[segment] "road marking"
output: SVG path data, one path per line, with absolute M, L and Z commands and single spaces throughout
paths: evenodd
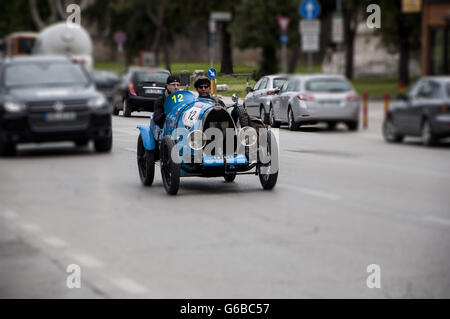
M 19 218 L 18 214 L 10 210 L 5 210 L 7 211 L 2 212 L 2 215 L 4 218 L 12 220 L 17 219 Z
M 342 199 L 339 195 L 331 193 L 313 189 L 300 187 L 292 185 L 284 184 L 279 184 L 278 186 L 288 190 L 300 192 L 304 194 L 321 198 L 336 201 Z
M 22 224 L 20 225 L 19 225 L 22 229 L 26 231 L 31 232 L 37 233 L 41 231 L 40 227 L 34 224 Z
M 132 152 L 137 152 L 137 150 L 132 148 L 125 148 L 125 150 Z
M 47 244 L 56 248 L 60 248 L 67 247 L 68 245 L 68 243 L 61 239 L 57 237 L 53 236 L 50 236 L 43 239 L 43 241 Z
M 121 289 L 129 293 L 134 294 L 139 294 L 148 293 L 148 289 L 147 288 L 128 278 L 123 277 L 119 277 L 112 281 L 112 283 Z
M 87 267 L 96 268 L 98 268 L 103 267 L 103 263 L 95 258 L 89 255 L 81 254 L 72 254 L 70 257 L 74 259 L 80 263 Z

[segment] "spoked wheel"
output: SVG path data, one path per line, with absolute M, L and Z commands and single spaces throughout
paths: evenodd
M 260 152 L 265 154 L 260 154 L 259 159 L 260 164 L 259 169 L 259 177 L 262 187 L 266 190 L 270 190 L 274 188 L 276 184 L 278 175 L 279 168 L 278 147 L 276 139 L 273 132 L 269 131 L 262 132 L 261 141 L 267 141 L 265 145 L 261 145 Z
M 180 182 L 180 171 L 179 156 L 177 151 L 172 152 L 172 150 L 175 146 L 175 142 L 171 138 L 170 136 L 164 136 L 161 145 L 161 174 L 166 192 L 171 195 L 176 195 L 178 191 Z
M 278 128 L 280 127 L 280 124 L 277 120 L 276 122 L 274 111 L 272 106 L 270 106 L 269 113 L 269 123 L 271 127 Z
M 225 182 L 230 183 L 234 181 L 236 177 L 236 173 L 230 173 L 232 174 L 228 174 L 224 176 Z
M 140 178 L 142 183 L 146 186 L 151 186 L 153 182 L 154 178 L 154 170 L 155 166 L 154 153 L 156 152 L 145 149 L 142 138 L 141 133 L 138 138 L 137 149 L 137 161 L 139 173 Z

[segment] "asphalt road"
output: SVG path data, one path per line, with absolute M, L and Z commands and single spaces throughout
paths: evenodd
M 114 147 L 111 154 L 96 155 L 92 147 L 77 149 L 70 143 L 20 146 L 18 157 L 0 159 L 0 298 L 80 298 L 337 298 L 444 298 L 450 298 L 450 142 L 434 148 L 423 147 L 417 138 L 398 145 L 386 144 L 381 137 L 382 104 L 371 102 L 369 129 L 353 133 L 339 126 L 336 131 L 327 131 L 324 126 L 307 126 L 296 132 L 280 128 L 281 167 L 277 187 L 272 191 L 263 191 L 256 176 L 238 176 L 233 184 L 225 184 L 222 178 L 183 178 L 177 197 L 165 195 L 158 166 L 153 187 L 143 187 L 139 180 L 136 161 L 137 124 L 149 122 L 147 113 L 133 113 L 133 118 L 113 117 Z M 66 288 L 67 268 L 71 263 L 81 266 L 81 288 Z M 367 288 L 368 266 L 374 264 L 379 267 L 381 288 Z

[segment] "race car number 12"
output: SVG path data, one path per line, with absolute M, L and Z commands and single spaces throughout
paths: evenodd
M 183 101 L 183 96 L 182 94 L 178 94 L 176 97 L 175 95 L 171 98 L 173 99 L 175 103 L 183 102 L 184 100 Z M 178 97 L 178 101 L 177 99 Z

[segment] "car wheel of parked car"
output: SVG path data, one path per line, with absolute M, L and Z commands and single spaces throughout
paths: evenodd
M 350 122 L 346 122 L 346 124 L 349 130 L 352 131 L 357 131 L 359 127 L 359 121 L 348 121 Z
M 131 115 L 131 110 L 126 98 L 123 101 L 123 116 L 126 117 L 130 117 Z
M 431 146 L 436 144 L 437 142 L 437 140 L 435 136 L 433 135 L 431 127 L 429 121 L 425 119 L 423 122 L 422 127 L 422 132 L 421 136 L 422 138 L 422 143 L 426 146 Z
M 11 156 L 15 155 L 16 151 L 16 145 L 13 143 L 5 142 L 0 140 L 0 156 Z
M 389 117 L 385 120 L 384 119 L 382 133 L 383 131 L 383 136 L 386 142 L 393 143 L 398 143 L 402 141 L 403 140 L 403 136 L 397 133 L 395 126 L 392 121 Z
M 103 153 L 110 152 L 112 148 L 112 144 L 113 140 L 112 133 L 107 137 L 98 138 L 94 140 L 94 144 L 96 152 L 101 153 Z
M 288 112 L 288 124 L 289 130 L 294 131 L 298 130 L 298 125 L 295 121 L 294 115 L 291 107 L 289 105 Z
M 236 177 L 236 173 L 230 173 L 232 174 L 228 174 L 224 176 L 225 182 L 230 183 L 234 181 Z
M 269 120 L 268 118 L 268 114 L 265 112 L 265 108 L 262 106 L 261 105 L 260 112 L 260 117 L 261 121 L 265 124 L 267 124 Z
M 262 152 L 269 157 L 269 162 L 262 162 L 261 158 L 258 159 L 259 165 L 259 176 L 260 182 L 264 190 L 270 190 L 274 188 L 276 184 L 278 176 L 279 161 L 278 156 L 278 146 L 274 134 L 269 130 L 262 133 L 261 139 L 266 139 L 267 141 L 266 146 L 265 144 L 266 150 Z
M 137 149 L 137 161 L 139 173 L 140 178 L 142 183 L 146 186 L 151 186 L 153 182 L 154 178 L 155 161 L 154 156 L 155 151 L 150 151 L 145 149 L 142 138 L 141 133 L 138 138 Z
M 161 143 L 161 150 L 160 154 L 161 158 L 161 174 L 166 192 L 171 195 L 176 195 L 178 191 L 180 182 L 180 166 L 178 156 L 178 151 L 172 152 L 173 147 L 175 147 L 175 143 L 170 136 L 164 136 L 164 137 Z M 171 158 L 175 156 L 178 158 Z
M 280 127 L 280 122 L 276 121 L 275 118 L 274 111 L 272 106 L 270 106 L 269 113 L 269 123 L 271 127 L 278 128 Z

